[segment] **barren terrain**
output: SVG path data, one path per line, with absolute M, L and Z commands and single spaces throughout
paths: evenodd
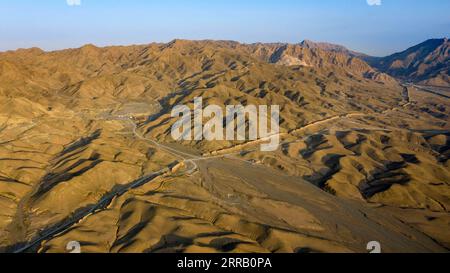
M 176 40 L 167 44 L 100 48 L 90 45 L 77 49 L 47 52 L 37 48 L 0 53 L 0 229 L 0 252 L 67 252 L 66 246 L 69 241 L 80 241 L 83 252 L 262 252 L 300 253 L 311 252 L 367 252 L 367 242 L 380 241 L 384 252 L 448 252 L 450 248 L 450 170 L 449 166 L 450 128 L 449 122 L 450 104 L 446 88 L 403 83 L 348 54 L 293 45 L 271 44 L 246 45 L 227 41 L 192 41 Z M 202 97 L 205 105 L 281 105 L 281 143 L 277 152 L 260 152 L 260 141 L 206 141 L 178 142 L 171 138 L 170 129 L 176 119 L 171 117 L 171 109 L 178 104 L 193 105 L 194 97 Z

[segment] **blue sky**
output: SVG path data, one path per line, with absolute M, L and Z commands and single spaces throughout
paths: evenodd
M 378 56 L 390 54 L 401 50 L 430 38 L 450 37 L 450 0 L 368 0 L 376 2 L 381 1 L 381 5 L 369 5 L 367 0 L 0 0 L 0 51 L 19 48 L 38 47 L 49 50 L 80 46 L 87 43 L 92 43 L 100 46 L 111 45 L 143 44 L 151 42 L 167 42 L 175 38 L 192 39 L 224 39 L 245 42 L 286 42 L 295 43 L 308 39 L 342 44 L 352 49 Z M 81 1 L 81 5 L 68 5 L 67 1 Z

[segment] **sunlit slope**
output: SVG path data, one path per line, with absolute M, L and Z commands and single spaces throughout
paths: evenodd
M 3 251 L 64 252 L 68 241 L 80 241 L 85 252 L 365 252 L 368 241 L 379 240 L 387 252 L 446 252 L 450 245 L 448 208 L 450 203 L 448 155 L 450 106 L 448 99 L 411 87 L 403 87 L 392 78 L 376 71 L 363 61 L 343 54 L 291 45 L 275 44 L 246 45 L 230 42 L 176 40 L 168 44 L 100 48 L 90 45 L 77 49 L 49 52 L 33 49 L 0 54 L 0 111 L 0 247 Z M 180 103 L 192 107 L 195 97 L 202 97 L 205 105 L 281 105 L 281 145 L 276 152 L 260 152 L 260 142 L 214 141 L 177 142 L 171 138 L 170 129 L 176 119 L 171 117 L 171 109 Z

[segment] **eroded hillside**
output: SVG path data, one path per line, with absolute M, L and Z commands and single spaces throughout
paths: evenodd
M 0 183 L 0 246 L 3 251 L 65 252 L 68 241 L 80 241 L 84 252 L 365 252 L 368 241 L 380 241 L 385 252 L 446 252 L 450 247 L 449 221 L 450 193 L 449 147 L 450 137 L 449 126 L 450 104 L 447 98 L 410 86 L 403 86 L 391 77 L 376 71 L 362 60 L 340 53 L 302 47 L 298 45 L 266 44 L 246 45 L 230 42 L 176 40 L 168 44 L 100 48 L 90 45 L 77 49 L 49 52 L 33 49 L 0 53 Z M 281 105 L 281 144 L 277 151 L 268 153 L 259 151 L 260 141 L 207 141 L 177 142 L 171 138 L 170 129 L 176 119 L 171 117 L 171 109 L 178 104 L 193 105 L 195 97 L 202 97 L 204 105 Z

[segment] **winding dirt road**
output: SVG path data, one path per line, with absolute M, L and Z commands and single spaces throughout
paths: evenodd
M 157 178 L 166 176 L 173 173 L 169 166 L 157 171 L 146 175 L 104 196 L 98 203 L 80 211 L 73 217 L 41 232 L 39 236 L 28 243 L 14 250 L 15 253 L 25 252 L 35 247 L 44 241 L 48 240 L 60 234 L 89 217 L 107 208 L 114 199 L 136 188 L 152 182 Z M 135 137 L 139 139 L 150 143 L 155 147 L 173 155 L 180 160 L 179 164 L 183 164 L 187 168 L 180 175 L 191 175 L 200 169 L 196 162 L 212 160 L 223 158 L 231 158 L 236 159 L 236 155 L 240 153 L 245 147 L 253 146 L 269 140 L 273 135 L 266 138 L 248 142 L 231 147 L 211 152 L 202 156 L 198 156 L 181 151 L 147 138 L 138 132 L 138 125 L 130 118 L 113 117 L 114 120 L 120 120 L 128 122 L 132 127 L 132 132 Z M 369 115 L 361 112 L 353 112 L 351 113 L 346 113 L 333 116 L 316 121 L 310 123 L 286 133 L 280 133 L 279 138 L 299 133 L 315 126 L 347 118 L 359 117 Z M 409 92 L 405 99 L 406 103 L 387 110 L 382 113 L 383 114 L 398 108 L 406 107 L 410 102 Z M 280 145 L 303 141 L 310 135 L 298 140 L 282 142 Z M 26 217 L 18 215 L 17 221 L 22 221 L 23 226 Z M 23 215 L 23 208 L 20 208 Z M 381 131 L 386 129 L 379 128 Z M 242 160 L 248 163 L 248 161 Z

